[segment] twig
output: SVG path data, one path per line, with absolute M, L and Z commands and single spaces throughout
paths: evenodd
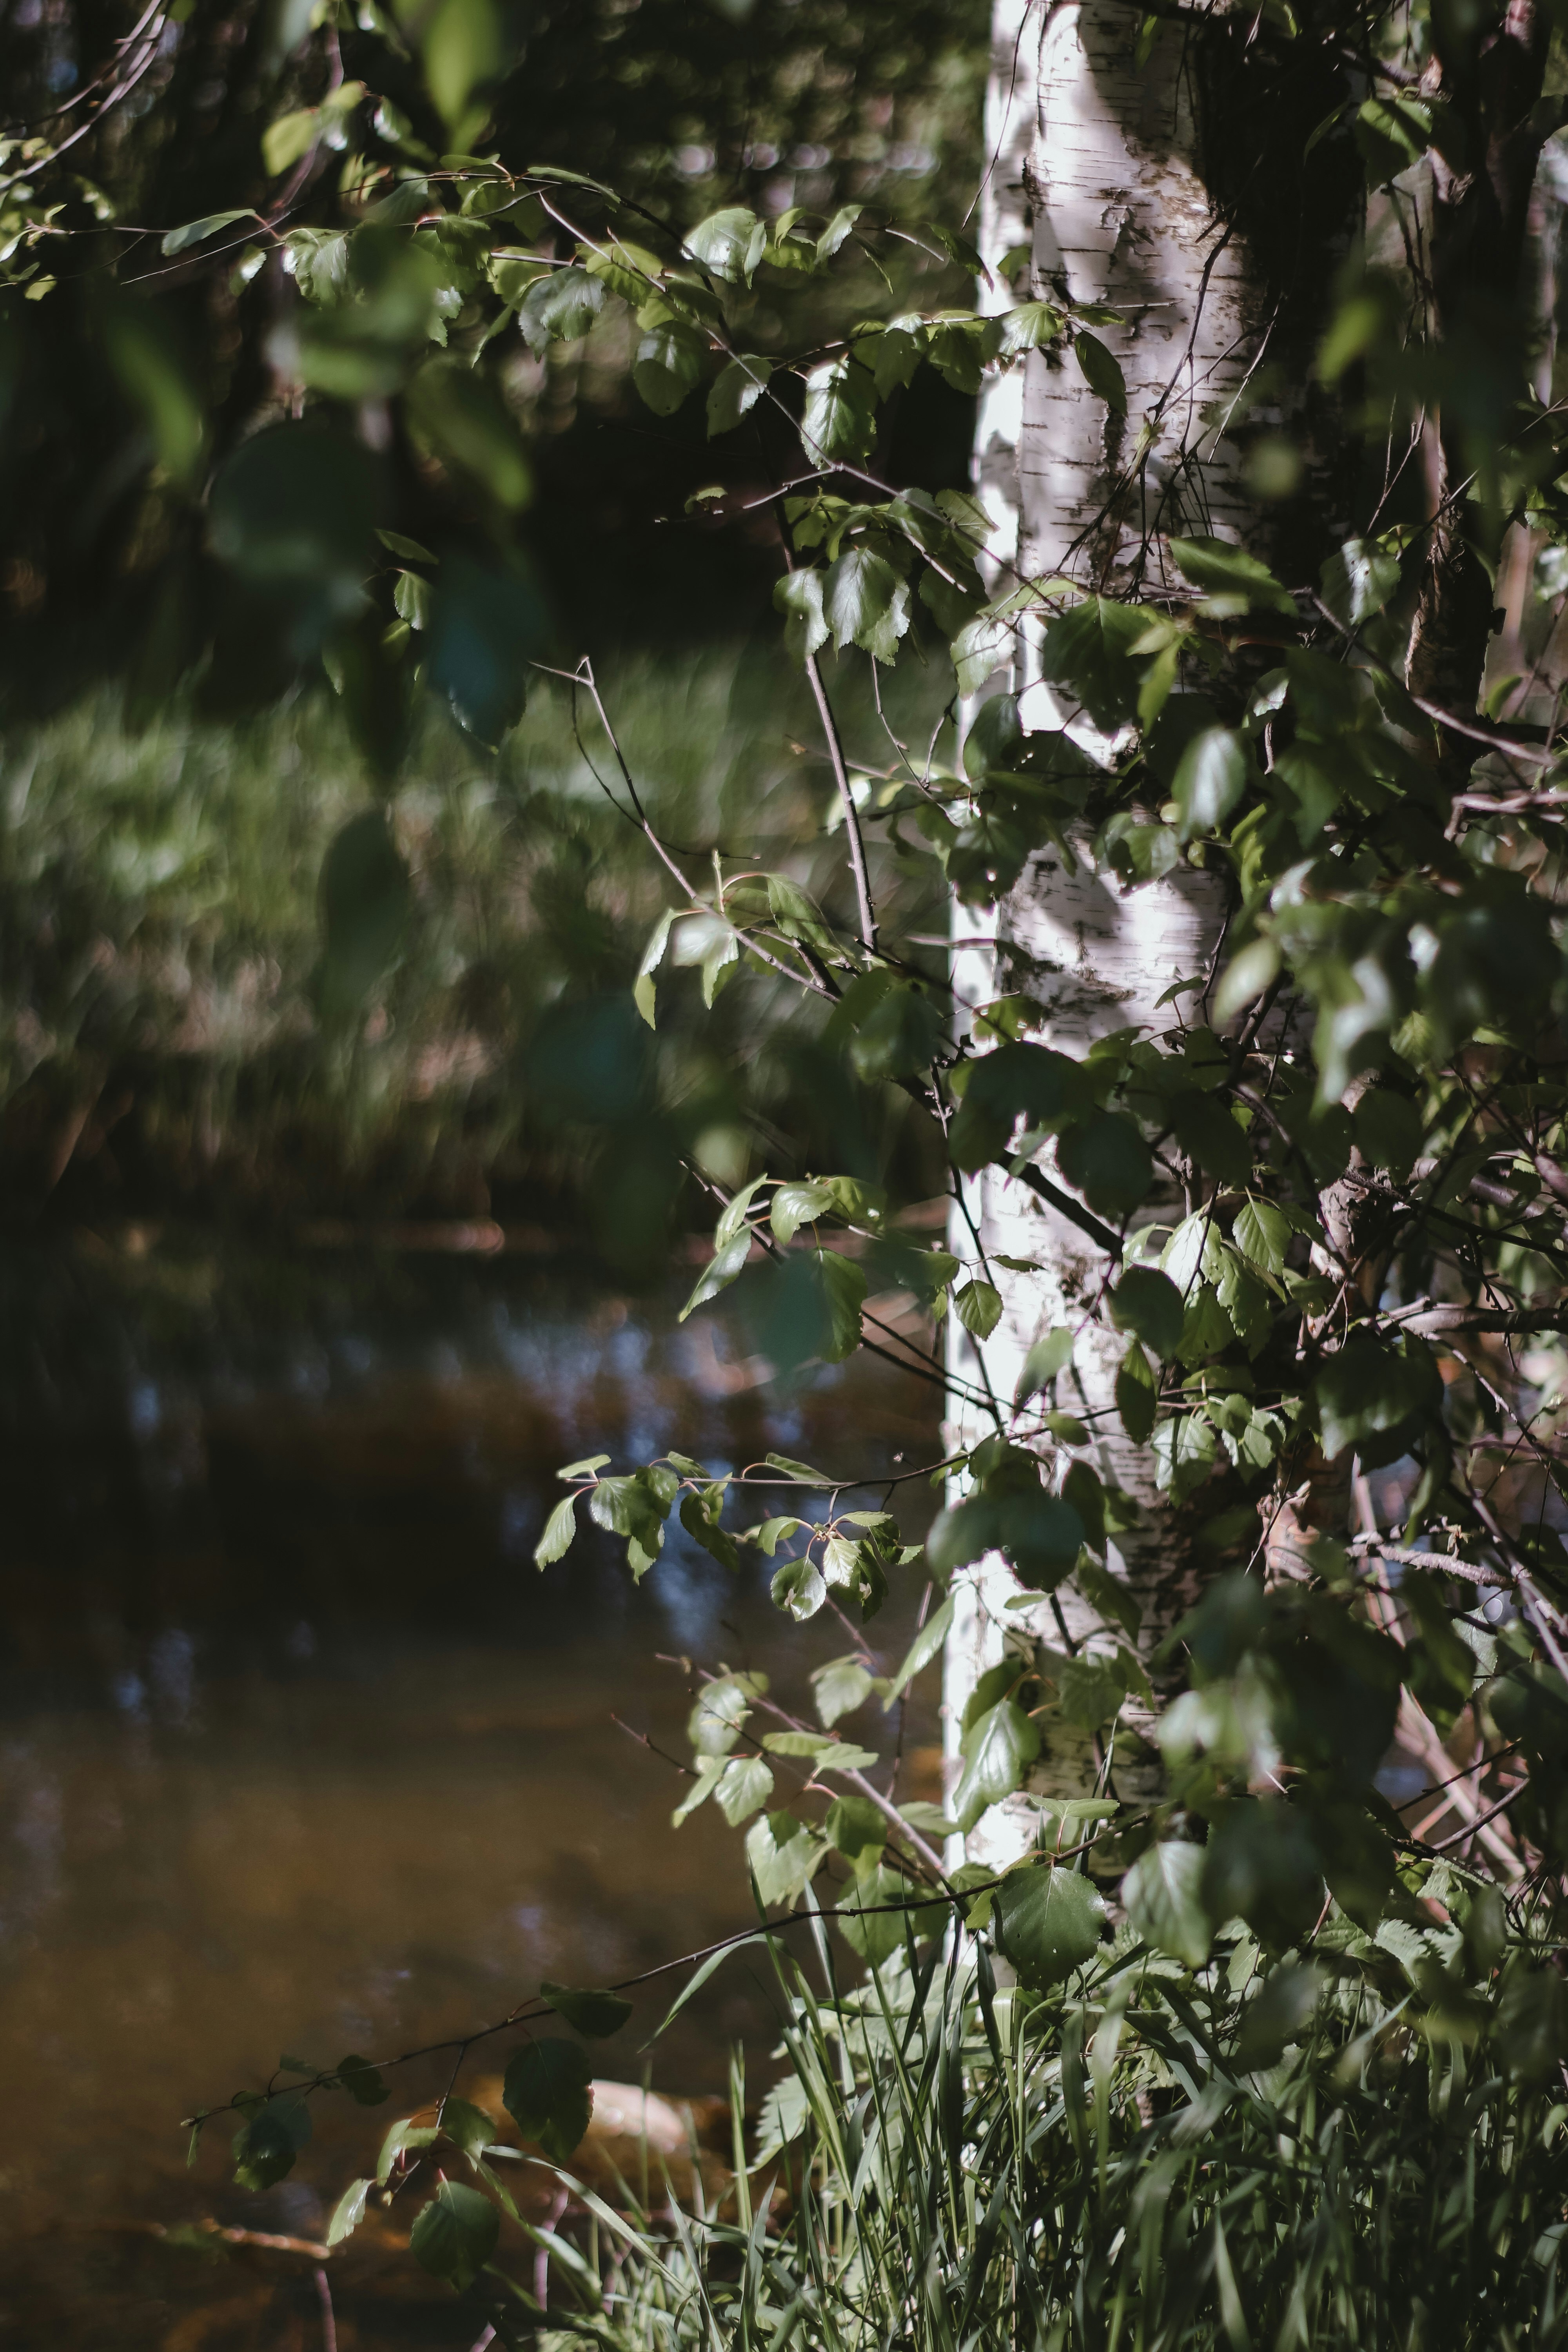
M 854 801 L 841 740 L 816 654 L 807 654 L 805 665 L 817 707 L 844 813 L 852 870 L 856 886 L 861 941 L 868 951 L 876 951 L 877 926 L 858 813 Z
M 318 2265 L 314 2273 L 314 2282 L 321 2312 L 322 2352 L 338 2352 L 335 2317 L 327 2273 L 323 2266 Z

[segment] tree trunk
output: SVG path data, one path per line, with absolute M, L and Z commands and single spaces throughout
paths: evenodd
M 1440 58 L 1441 90 L 1462 133 L 1462 145 L 1449 142 L 1452 162 L 1436 152 L 1428 158 L 1430 267 L 1425 293 L 1428 337 L 1459 360 L 1468 400 L 1430 406 L 1422 434 L 1427 526 L 1426 562 L 1407 670 L 1415 692 L 1461 714 L 1476 709 L 1495 610 L 1501 609 L 1504 637 L 1519 624 L 1510 607 L 1508 565 L 1495 586 L 1473 544 L 1477 518 L 1467 510 L 1467 488 L 1474 481 L 1484 539 L 1487 509 L 1499 507 L 1493 450 L 1503 415 L 1528 374 L 1530 332 L 1541 323 L 1525 267 L 1542 149 L 1562 113 L 1562 100 L 1543 100 L 1552 20 L 1535 0 L 1510 0 L 1500 25 L 1483 39 L 1452 27 Z M 1462 752 L 1453 759 L 1457 775 L 1468 764 Z
M 1221 438 L 1268 327 L 1261 281 L 1240 235 L 1218 220 L 1200 172 L 1193 94 L 1202 80 L 1178 26 L 1163 25 L 1141 59 L 1138 14 L 1111 0 L 1069 0 L 1042 11 L 1022 0 L 998 0 L 989 105 L 983 252 L 994 273 L 1010 247 L 1033 248 L 1032 290 L 1114 307 L 1126 323 L 1096 330 L 1118 356 L 1128 388 L 1125 417 L 1089 393 L 1071 354 L 1037 352 L 987 391 L 978 421 L 977 481 L 995 524 L 998 568 L 1041 579 L 1066 572 L 1098 589 L 1122 589 L 1161 562 L 1156 535 L 1186 530 L 1237 538 L 1252 515 L 1240 488 L 1238 444 Z M 1046 1007 L 1040 1041 L 1077 1055 L 1110 1029 L 1173 1023 L 1157 1001 L 1181 978 L 1211 984 L 1223 938 L 1226 898 L 1217 878 L 1191 866 L 1135 891 L 1084 863 L 1075 875 L 1047 851 L 990 916 L 955 908 L 954 975 L 960 1000 L 974 1004 L 1018 990 Z M 1114 1540 L 1109 1561 L 1142 1606 L 1147 1647 L 1166 1629 L 1190 1586 L 1188 1530 L 1154 1486 L 1152 1454 L 1125 1439 L 1112 1400 L 1120 1346 L 1090 1318 L 1109 1262 L 1074 1226 L 994 1167 L 967 1182 L 953 1246 L 973 1253 L 972 1221 L 987 1250 L 1037 1262 L 1043 1272 L 1007 1277 L 1008 1310 L 982 1351 L 954 1328 L 952 1369 L 973 1380 L 981 1370 L 1006 1402 L 1032 1341 L 1054 1324 L 1084 1325 L 1062 1398 L 1096 1415 L 1085 1458 L 1141 1507 L 1137 1528 Z M 961 1579 L 946 1664 L 947 1740 L 955 1756 L 963 1708 L 979 1674 L 1001 1659 L 1007 1639 L 1105 1646 L 1107 1629 L 1084 1601 L 1064 1591 L 1058 1612 L 1006 1612 L 1017 1580 L 995 1554 Z M 1031 1786 L 1038 1793 L 1080 1792 L 1100 1767 L 1087 1735 L 1050 1723 Z M 1026 1845 L 1034 1815 L 1022 1797 L 991 1814 L 970 1843 L 973 1858 L 997 1863 Z M 1020 632 L 1011 680 L 1027 726 L 1059 725 L 1062 718 L 1037 676 L 1037 637 Z M 1115 1783 L 1125 1795 L 1150 1775 L 1121 1733 Z M 973 1444 L 984 1427 L 964 1414 L 953 1435 Z

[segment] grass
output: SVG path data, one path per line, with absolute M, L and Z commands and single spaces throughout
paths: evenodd
M 616 2260 L 597 2294 L 556 2274 L 565 2326 L 634 2352 L 717 2352 L 731 2346 L 805 2352 L 960 2352 L 1010 2344 L 1035 2352 L 1351 2352 L 1548 2347 L 1568 2336 L 1559 2273 L 1568 2177 L 1562 2079 L 1508 2077 L 1470 2024 L 1440 2037 L 1411 2026 L 1400 1969 L 1337 1916 L 1311 1958 L 1266 1967 L 1249 1934 L 1232 1932 L 1195 1977 L 1123 1934 L 1069 1984 L 1041 1993 L 996 1986 L 983 1943 L 896 1957 L 857 1990 L 846 1990 L 823 1935 L 815 1972 L 795 1967 L 774 1944 L 786 2072 L 763 2110 L 762 2170 L 740 2212 L 668 2216 Z
M 349 1211 L 432 1208 L 462 1214 L 579 1181 L 583 1141 L 529 1083 L 529 1054 L 563 1003 L 626 992 L 647 932 L 672 893 L 647 843 L 595 778 L 614 776 L 608 747 L 584 705 L 579 742 L 566 689 L 546 683 L 498 756 L 484 752 L 437 709 L 426 707 L 408 772 L 389 799 L 392 831 L 412 886 L 395 950 L 349 1020 L 321 1015 L 319 876 L 331 840 L 374 797 L 326 689 L 247 728 L 215 729 L 174 709 L 137 733 L 102 699 L 0 742 L 0 1180 L 26 1201 L 122 1195 L 129 1207 L 233 1199 Z M 772 645 L 626 657 L 605 677 L 605 698 L 650 814 L 700 887 L 710 887 L 715 845 L 736 864 L 785 866 L 847 913 L 830 780 L 802 678 Z M 658 1110 L 716 1173 L 731 1178 L 795 1121 L 832 1164 L 884 1166 L 899 1146 L 879 1108 L 824 1097 L 811 1052 L 816 1018 L 752 977 L 704 1016 L 691 974 L 661 979 Z M 835 685 L 851 739 L 879 767 L 894 756 L 872 710 L 863 664 Z M 898 715 L 926 736 L 936 717 L 917 679 Z

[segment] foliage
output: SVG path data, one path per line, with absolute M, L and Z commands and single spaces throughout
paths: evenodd
M 490 0 L 455 0 L 410 41 L 395 12 L 334 6 L 328 21 L 294 0 L 157 5 L 149 15 L 68 3 L 37 15 L 12 10 L 0 35 L 8 122 L 0 171 L 0 415 L 5 420 L 0 555 L 8 614 L 0 679 L 7 711 L 40 715 L 107 677 L 130 677 L 133 710 L 150 711 L 213 640 L 215 574 L 195 506 L 213 461 L 287 407 L 274 376 L 299 290 L 330 292 L 343 226 L 380 201 L 416 220 L 423 173 L 456 145 L 464 76 L 479 75 L 506 150 L 575 173 L 610 171 L 625 194 L 685 228 L 726 201 L 770 211 L 871 201 L 912 226 L 973 177 L 982 16 L 973 7 L 775 0 L 733 10 L 661 0 L 491 8 Z M 628 377 L 632 353 L 612 319 L 585 349 L 563 345 L 531 362 L 521 346 L 488 353 L 501 399 L 535 436 L 530 541 L 558 596 L 601 651 L 607 600 L 624 633 L 650 634 L 626 564 L 727 629 L 758 568 L 671 527 L 664 464 L 650 466 Z M 482 509 L 400 436 L 375 436 L 417 537 L 491 546 Z M 289 643 L 248 654 L 243 619 L 233 616 L 203 696 L 216 713 L 266 705 L 302 649 Z M 364 349 L 337 357 L 339 394 L 351 392 L 342 370 L 377 364 Z M 525 222 L 514 211 L 499 222 L 503 245 Z M 484 428 L 469 407 L 468 447 Z
M 357 972 L 352 912 L 337 982 L 361 987 L 345 1012 L 327 1002 L 322 867 L 333 843 L 363 819 L 363 774 L 331 690 L 232 730 L 174 708 L 132 732 L 108 698 L 6 738 L 0 774 L 0 1168 L 7 1192 L 34 1202 L 47 1192 L 75 1213 L 195 1206 L 294 1214 L 353 1206 L 535 1217 L 554 1199 L 575 1216 L 606 1135 L 592 1119 L 569 1132 L 529 1085 L 523 1056 L 548 1030 L 559 999 L 625 992 L 658 901 L 641 844 L 595 782 L 593 722 L 574 740 L 568 694 L 547 681 L 500 755 L 487 754 L 430 707 L 385 809 L 411 897 L 387 957 Z M 659 823 L 680 840 L 739 840 L 833 899 L 837 855 L 820 823 L 832 782 L 794 748 L 810 711 L 800 687 L 745 647 L 712 646 L 680 672 L 629 656 L 610 670 L 608 687 Z M 799 1013 L 767 975 L 745 976 L 710 1015 L 694 972 L 665 973 L 655 1061 L 679 1146 L 723 1176 L 742 1163 L 756 1122 L 796 1136 L 806 1149 L 931 1190 L 910 1120 L 830 1073 Z M 869 750 L 880 730 L 869 699 L 850 697 L 845 719 Z M 884 862 L 880 877 L 921 922 L 920 877 L 900 882 Z M 895 705 L 922 716 L 921 681 Z
M 674 1172 L 648 1080 L 671 962 L 699 971 L 707 1005 L 745 973 L 794 991 L 864 1087 L 889 1089 L 940 1137 L 955 1205 L 948 1248 L 865 1168 L 758 1147 L 722 1181 L 712 1251 L 687 1309 L 743 1279 L 781 1371 L 868 1345 L 942 1381 L 968 1434 L 890 1486 L 881 1511 L 842 1511 L 855 1465 L 773 1457 L 741 1469 L 686 1458 L 573 1464 L 541 1560 L 569 1550 L 580 1512 L 656 1560 L 671 1513 L 717 1559 L 762 1551 L 797 1619 L 833 1609 L 856 1644 L 815 1691 L 816 1723 L 752 1673 L 695 1669 L 691 1784 L 744 1841 L 760 1906 L 793 1912 L 835 1877 L 840 1934 L 869 1973 L 848 2008 L 835 1997 L 838 2105 L 791 2018 L 816 2175 L 734 2249 L 745 2333 L 861 2328 L 1052 2342 L 1555 2341 L 1568 1570 L 1563 1526 L 1563 747 L 1522 676 L 1489 681 L 1493 579 L 1524 547 L 1554 614 L 1568 589 L 1563 425 L 1507 314 L 1525 255 L 1530 184 L 1559 114 L 1546 22 L 1529 8 L 1363 18 L 1324 5 L 1205 28 L 1215 58 L 1333 80 L 1307 189 L 1359 175 L 1360 244 L 1309 290 L 1314 462 L 1337 482 L 1279 542 L 1311 550 L 1286 572 L 1213 530 L 1140 435 L 1122 487 L 1069 574 L 1031 577 L 993 545 L 992 516 L 952 486 L 921 488 L 885 463 L 899 394 L 925 372 L 966 396 L 1005 370 L 1067 371 L 1110 445 L 1131 425 L 1114 321 L 1031 266 L 981 316 L 944 300 L 970 247 L 852 200 L 830 214 L 724 202 L 695 222 L 563 165 L 477 152 L 500 71 L 504 29 L 479 0 L 410 22 L 448 152 L 352 133 L 381 90 L 322 35 L 310 106 L 283 112 L 263 143 L 275 189 L 229 298 L 277 305 L 268 333 L 288 398 L 220 434 L 153 310 L 103 331 L 159 470 L 145 480 L 161 530 L 183 536 L 215 709 L 322 667 L 384 796 L 404 756 L 416 687 L 482 746 L 506 740 L 542 667 L 571 678 L 664 896 L 631 986 L 609 1010 L 569 1003 L 533 1081 L 563 1119 L 596 1118 L 613 1136 L 629 1204 L 649 1139 Z M 803 670 L 834 782 L 846 874 L 837 895 L 780 866 L 673 842 L 649 815 L 635 762 L 587 662 L 554 662 L 546 609 L 519 519 L 532 461 L 511 386 L 557 350 L 612 349 L 656 419 L 697 418 L 745 458 L 691 503 L 717 519 L 769 511 L 782 636 Z M 1041 1010 L 956 1004 L 945 958 L 898 929 L 866 851 L 940 880 L 963 909 L 991 909 L 1035 858 L 1112 879 L 1134 897 L 1207 877 L 1229 906 L 1223 969 L 1173 974 L 1163 1028 L 1122 1028 L 1065 1054 L 1032 1034 Z M 899 1801 L 845 1724 L 875 1696 L 890 1708 L 954 1619 L 964 1570 L 998 1556 L 1012 1570 L 1018 1621 L 956 1726 L 949 1815 Z M 963 1180 L 983 1170 L 1044 1202 L 1088 1246 L 1075 1320 L 1039 1336 L 1010 1399 L 985 1358 L 1029 1268 L 987 1255 Z M 1080 1378 L 1094 1350 L 1115 1349 L 1117 1417 L 1196 1574 L 1184 1617 L 1146 1623 L 1118 1570 L 1137 1504 L 1105 1474 Z M 828 646 L 881 675 L 914 657 L 979 705 L 921 742 L 889 729 L 877 776 L 856 775 Z M 463 2284 L 514 2210 L 481 2149 L 476 2189 L 442 2180 L 416 2228 L 422 2259 Z M 559 2156 L 586 2123 L 576 2044 L 528 2042 L 507 2096 L 520 2125 Z M 929 1614 L 903 1671 L 877 1690 L 858 1632 L 921 1560 Z M 374 808 L 345 851 L 375 954 L 395 935 L 386 834 Z M 1001 1876 L 947 1853 L 998 1808 L 1034 1809 L 1033 1849 Z M 331 219 L 288 216 L 285 177 L 324 147 L 349 157 Z M 276 2177 L 304 2093 L 247 2117 L 240 2162 Z M 1030 1790 L 1046 1735 L 1077 1735 L 1084 1785 L 1067 1800 Z M 905 1544 L 892 1503 L 917 1477 L 950 1482 L 923 1548 Z M 1394 1732 L 1431 1777 L 1407 1819 L 1376 1783 Z M 1044 725 L 1007 689 L 1022 635 L 1054 700 Z M 963 1332 L 942 1370 L 889 1298 Z M 966 1956 L 954 1912 L 1017 1980 L 1005 2005 Z M 1027 1629 L 1081 1601 L 1095 1630 L 1058 1651 Z M 194 275 L 217 215 L 169 224 Z M 49 299 L 30 230 L 13 254 L 16 280 Z
M 1507 2080 L 1510 2031 L 1494 2016 L 1495 2042 L 1422 2034 L 1408 2023 L 1409 1976 L 1390 1950 L 1351 1930 L 1311 1963 L 1266 1972 L 1252 1937 L 1236 1934 L 1197 1976 L 1153 1958 L 1125 1933 L 1065 1990 L 998 1990 L 984 1941 L 968 1957 L 907 1965 L 902 1952 L 860 1991 L 846 1990 L 822 1942 L 823 1985 L 777 1954 L 786 2069 L 765 2105 L 757 2213 L 694 2221 L 658 2260 L 686 2271 L 677 2307 L 650 2262 L 632 2265 L 602 2303 L 603 2322 L 624 2345 L 719 2344 L 759 2319 L 815 2347 L 989 2341 L 1184 2346 L 1552 2341 L 1561 2225 L 1562 2106 L 1550 2086 Z

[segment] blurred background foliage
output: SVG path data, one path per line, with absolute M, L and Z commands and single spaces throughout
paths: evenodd
M 512 329 L 491 375 L 523 436 L 527 467 L 510 511 L 408 437 L 404 416 L 368 396 L 317 404 L 342 434 L 319 445 L 321 496 L 291 555 L 288 485 L 268 477 L 259 429 L 290 411 L 268 344 L 297 311 L 281 250 L 261 264 L 237 225 L 232 269 L 163 257 L 168 226 L 247 200 L 276 212 L 279 124 L 333 96 L 299 0 L 203 0 L 172 12 L 135 89 L 73 149 L 58 287 L 0 289 L 0 1185 L 19 1209 L 61 1216 L 157 1211 L 548 1215 L 582 1208 L 624 1258 L 666 1228 L 685 1155 L 731 1181 L 784 1129 L 837 1165 L 934 1190 L 920 1145 L 820 1053 L 816 1021 L 742 977 L 700 1038 L 679 1013 L 696 980 L 679 978 L 658 1038 L 621 1035 L 639 944 L 664 905 L 644 845 L 605 802 L 574 740 L 565 695 L 544 692 L 496 752 L 452 724 L 447 695 L 406 694 L 376 636 L 414 595 L 389 560 L 362 629 L 334 620 L 334 518 L 357 598 L 364 507 L 437 549 L 456 610 L 512 616 L 551 659 L 594 658 L 658 824 L 676 840 L 826 877 L 829 793 L 802 682 L 779 657 L 770 596 L 781 557 L 771 508 L 738 512 L 791 456 L 787 418 L 710 451 L 699 402 L 661 419 L 635 396 L 625 318 L 536 355 Z M 490 142 L 508 157 L 598 170 L 678 231 L 730 200 L 769 213 L 862 201 L 893 220 L 962 215 L 975 184 L 985 24 L 982 8 L 763 0 L 747 11 L 663 0 L 521 9 Z M 450 142 L 414 57 L 398 89 L 388 22 L 369 0 L 332 34 L 344 94 L 374 69 L 372 98 L 340 111 L 283 191 L 289 232 L 336 223 L 344 194 L 415 169 Z M 0 21 L 7 107 L 17 132 L 82 93 L 130 27 L 111 7 L 12 0 Z M 900 397 L 879 463 L 931 486 L 966 480 L 973 404 L 928 367 Z M 637 1146 L 558 1076 L 563 1057 L 626 1062 Z M 223 562 L 225 531 L 253 549 L 266 519 L 323 608 L 307 627 L 300 589 Z M 878 771 L 893 756 L 861 677 L 837 679 L 853 751 Z M 967 302 L 963 269 L 910 243 L 910 274 Z M 894 693 L 926 738 L 941 712 L 936 675 Z M 795 324 L 826 298 L 809 279 L 777 294 Z M 437 625 L 426 669 L 455 687 Z M 689 515 L 686 498 L 720 478 L 726 499 Z M 865 269 L 862 308 L 898 300 Z
M 310 20 L 288 0 L 198 0 L 164 33 L 141 85 L 71 152 L 78 176 L 58 224 L 78 232 L 60 298 L 28 302 L 20 287 L 0 295 L 0 576 L 8 609 L 0 677 L 7 714 L 56 709 L 103 676 L 129 677 L 135 709 L 155 703 L 180 670 L 222 584 L 207 557 L 197 477 L 281 405 L 267 341 L 293 304 L 280 252 L 265 262 L 260 303 L 238 299 L 256 272 L 238 225 L 234 272 L 162 257 L 158 239 L 168 227 L 243 203 L 279 206 L 263 134 L 321 100 L 320 42 L 287 61 Z M 498 94 L 491 145 L 509 159 L 614 170 L 618 187 L 679 231 L 725 202 L 753 202 L 764 214 L 862 200 L 895 219 L 964 214 L 977 181 L 985 17 L 980 6 L 847 5 L 847 0 L 762 0 L 742 16 L 671 0 L 524 9 L 519 58 Z M 625 337 L 605 330 L 538 360 L 514 334 L 497 375 L 533 444 L 534 490 L 524 535 L 564 637 L 598 656 L 610 637 L 654 634 L 687 643 L 766 604 L 776 566 L 772 520 L 727 535 L 716 562 L 710 527 L 685 520 L 684 496 L 713 477 L 700 409 L 654 419 L 631 393 Z M 342 194 L 433 158 L 449 142 L 409 58 L 405 88 L 379 89 L 398 61 L 379 11 L 365 0 L 366 35 L 337 35 L 344 93 L 372 74 L 371 102 L 344 106 L 284 194 L 289 231 L 337 224 Z M 13 126 L 42 119 L 90 74 L 125 28 L 112 9 L 12 0 L 0 24 L 0 54 Z M 928 369 L 908 391 L 885 461 L 929 487 L 967 480 L 971 405 Z M 382 439 L 399 510 L 417 512 L 430 533 L 490 540 L 486 506 L 403 441 L 395 419 L 361 417 L 361 435 Z M 219 660 L 202 690 L 216 714 L 270 699 L 282 677 Z M 952 298 L 968 303 L 967 274 L 935 254 Z M 870 268 L 847 297 L 874 306 L 879 289 Z M 188 478 L 170 460 L 184 425 L 191 442 Z M 110 263 L 136 299 L 107 286 Z
M 578 739 L 566 688 L 546 684 L 498 754 L 485 751 L 431 700 L 422 710 L 405 777 L 380 811 L 366 809 L 363 771 L 331 689 L 301 695 L 281 712 L 218 726 L 178 707 L 133 731 L 108 686 L 52 719 L 7 728 L 0 755 L 0 1177 L 14 1210 L 76 1218 L 239 1212 L 286 1223 L 305 1214 L 483 1216 L 582 1223 L 618 1264 L 659 1254 L 688 1160 L 727 1184 L 756 1165 L 824 1164 L 892 1181 L 909 1198 L 939 1189 L 928 1137 L 901 1094 L 854 1087 L 815 1002 L 762 974 L 740 974 L 706 1012 L 697 971 L 665 970 L 657 1035 L 636 1018 L 629 985 L 665 897 L 646 842 L 599 786 L 610 756 L 585 702 Z M 757 643 L 665 658 L 626 650 L 605 679 L 606 699 L 653 818 L 668 838 L 791 870 L 830 908 L 844 887 L 826 761 L 814 745 L 805 682 Z M 904 876 L 884 858 L 883 894 L 915 931 L 940 919 L 929 864 Z M 910 668 L 883 691 L 889 720 L 931 727 L 941 687 Z M 351 872 L 348 938 L 334 939 L 334 874 L 393 845 L 387 891 Z M 874 760 L 879 725 L 858 676 L 837 687 L 850 740 Z M 333 950 L 349 968 L 335 1003 Z

